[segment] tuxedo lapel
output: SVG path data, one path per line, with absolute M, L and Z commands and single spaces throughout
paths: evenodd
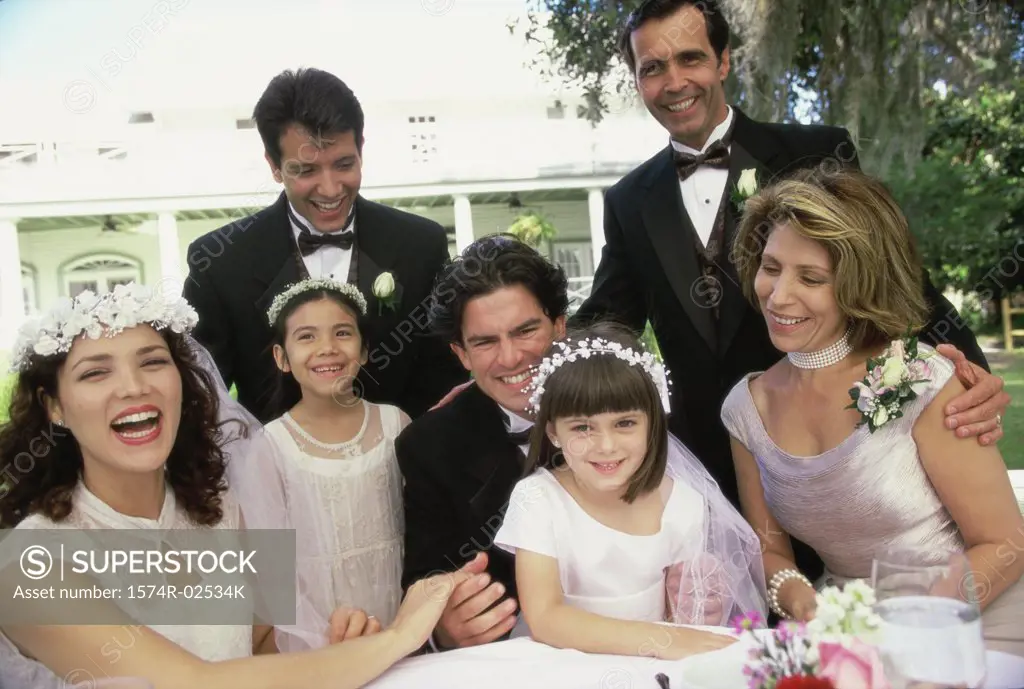
M 472 441 L 469 456 L 473 458 L 465 468 L 479 488 L 470 499 L 470 508 L 481 520 L 486 521 L 501 513 L 510 496 L 514 484 L 521 478 L 523 464 L 520 450 L 507 433 L 504 414 L 497 404 L 475 385 L 471 386 L 459 396 L 467 396 L 462 400 L 466 409 L 471 410 L 470 422 L 465 433 L 472 434 Z
M 304 277 L 287 214 L 287 199 L 283 192 L 278 200 L 268 211 L 264 226 L 261 230 L 265 235 L 259 245 L 259 252 L 250 257 L 252 264 L 252 273 L 259 292 L 254 303 L 259 314 L 265 314 L 275 296 L 281 292 L 289 285 L 299 281 Z
M 741 324 L 749 304 L 743 294 L 736 267 L 737 262 L 744 260 L 743 256 L 734 255 L 733 249 L 741 213 L 731 197 L 743 170 L 754 168 L 759 189 L 772 181 L 785 157 L 775 138 L 771 136 L 767 129 L 749 118 L 733 105 L 736 120 L 730 150 L 730 171 L 725 193 L 727 197 L 724 245 L 725 251 L 722 259 L 723 293 L 720 314 L 717 350 L 718 356 L 724 356 Z
M 713 351 L 715 339 L 711 310 L 701 306 L 693 296 L 693 290 L 698 288 L 699 266 L 694 243 L 695 230 L 682 202 L 678 178 L 673 162 L 671 146 L 662 151 L 660 163 L 655 165 L 646 181 L 649 187 L 648 194 L 642 202 L 642 216 L 656 253 L 659 258 L 666 276 L 678 301 L 705 342 Z
M 395 265 L 399 240 L 387 225 L 379 219 L 376 206 L 359 196 L 356 201 L 356 238 L 353 250 L 358 252 L 357 275 L 356 284 L 366 299 L 368 308 L 368 318 L 372 322 L 385 317 L 392 312 L 386 306 L 382 309 L 378 298 L 373 292 L 373 285 L 378 276 L 385 272 L 391 272 L 395 282 L 394 304 L 400 304 L 402 293 L 401 276 L 395 272 Z
M 720 356 L 726 352 L 747 310 L 748 303 L 743 294 L 736 266 L 738 261 L 742 261 L 744 257 L 734 255 L 733 247 L 741 214 L 731 197 L 744 170 L 755 169 L 758 181 L 767 177 L 766 172 L 741 143 L 737 141 L 731 143 L 729 176 L 725 191 L 726 197 L 726 213 L 723 243 L 724 249 L 719 266 L 722 277 L 722 300 L 720 309 L 717 351 Z

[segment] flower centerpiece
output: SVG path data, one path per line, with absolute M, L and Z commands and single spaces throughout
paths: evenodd
M 818 594 L 815 618 L 809 624 L 785 621 L 769 634 L 756 632 L 760 624 L 760 616 L 745 616 L 733 623 L 735 632 L 754 640 L 744 672 L 748 679 L 748 689 L 889 689 L 876 643 L 880 620 L 873 610 L 875 600 L 874 591 L 861 580 L 849 582 L 844 588 L 828 587 Z
M 868 373 L 862 381 L 855 384 L 849 391 L 852 402 L 846 409 L 857 409 L 861 414 L 861 419 L 857 428 L 866 424 L 872 433 L 886 423 L 902 416 L 902 407 L 916 398 L 930 380 L 931 366 L 926 360 L 932 356 L 933 352 L 919 353 L 917 337 L 907 337 L 893 342 L 880 357 L 868 359 L 866 366 Z

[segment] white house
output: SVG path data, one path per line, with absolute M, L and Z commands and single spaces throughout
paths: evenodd
M 473 0 L 398 0 L 387 12 L 374 15 L 356 4 L 298 1 L 286 11 L 254 10 L 248 28 L 229 46 L 223 36 L 234 35 L 224 4 L 166 0 L 158 23 L 147 0 L 123 20 L 124 2 L 97 0 L 81 5 L 110 6 L 111 16 L 63 16 L 83 9 L 73 2 L 27 0 L 0 3 L 0 28 L 18 11 L 22 35 L 32 34 L 32 23 L 70 30 L 83 21 L 119 21 L 123 36 L 88 48 L 79 47 L 44 80 L 35 72 L 20 75 L 7 69 L 39 48 L 23 40 L 0 48 L 0 98 L 33 105 L 28 108 L 4 108 L 0 117 L 0 350 L 9 347 L 24 315 L 83 289 L 105 290 L 120 282 L 134 280 L 179 286 L 188 269 L 187 245 L 197 236 L 272 202 L 281 191 L 264 161 L 261 141 L 249 118 L 262 87 L 280 70 L 310 64 L 336 73 L 353 87 L 367 114 L 362 195 L 435 219 L 448 229 L 453 253 L 483 234 L 506 230 L 519 213 L 538 210 L 556 226 L 557 238 L 541 249 L 566 268 L 580 297 L 586 293 L 602 247 L 603 190 L 666 143 L 665 135 L 633 97 L 617 100 L 609 117 L 597 128 L 577 117 L 578 93 L 545 81 L 528 65 L 536 51 L 505 27 L 510 14 L 521 13 L 521 3 Z M 259 36 L 272 37 L 302 3 L 311 3 L 330 18 L 303 27 L 302 49 L 282 45 L 268 57 Z M 334 21 L 359 24 L 335 50 L 322 50 Z

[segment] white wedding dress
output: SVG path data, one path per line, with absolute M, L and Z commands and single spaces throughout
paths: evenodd
M 157 530 L 210 528 L 194 524 L 177 504 L 173 492 L 168 488 L 161 513 L 156 520 L 122 515 L 99 499 L 80 482 L 72 495 L 72 513 L 60 524 L 38 514 L 31 515 L 18 524 L 17 529 L 152 529 Z M 220 661 L 250 656 L 252 652 L 252 625 L 149 625 L 151 629 L 198 657 L 208 661 Z M 0 632 L 0 689 L 68 689 L 68 684 L 42 664 L 21 654 L 17 647 Z M 70 682 L 86 682 L 92 678 L 101 679 L 113 672 L 112 661 L 98 653 L 89 668 L 77 671 L 66 679 Z M 224 517 L 215 529 L 239 529 L 239 507 L 228 492 L 222 498 Z M 130 629 L 124 630 L 126 649 L 132 634 Z M 110 643 L 119 644 L 120 640 L 113 638 Z M 131 601 L 119 603 L 122 608 Z

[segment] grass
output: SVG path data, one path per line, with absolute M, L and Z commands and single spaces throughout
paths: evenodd
M 1024 351 L 1001 352 L 987 356 L 993 373 L 1003 378 L 1006 392 L 1011 396 L 1011 406 L 1004 415 L 1004 438 L 998 443 L 1008 469 L 1024 470 Z
M 1006 353 L 1001 351 L 988 356 L 993 373 L 1003 378 L 1006 392 L 1011 396 L 1011 405 L 1004 417 L 1004 436 L 999 445 L 1008 469 L 1024 469 L 1024 350 Z M 0 379 L 0 425 L 6 423 L 9 393 L 14 381 L 13 375 Z

